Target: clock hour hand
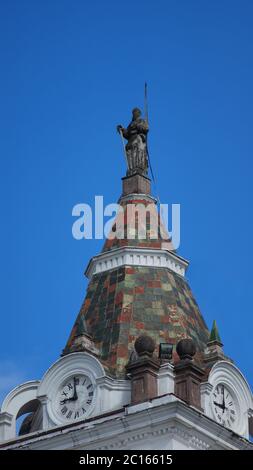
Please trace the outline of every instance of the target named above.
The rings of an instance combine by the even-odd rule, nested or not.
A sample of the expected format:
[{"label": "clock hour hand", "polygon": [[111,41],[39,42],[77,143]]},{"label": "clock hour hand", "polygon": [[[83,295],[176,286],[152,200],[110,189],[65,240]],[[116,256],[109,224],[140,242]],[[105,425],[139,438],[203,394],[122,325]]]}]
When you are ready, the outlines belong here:
[{"label": "clock hour hand", "polygon": [[62,405],[69,401],[71,401],[71,398],[66,398],[60,401],[60,405]]},{"label": "clock hour hand", "polygon": [[79,398],[78,397],[76,389],[76,379],[74,376],[74,382],[73,380],[74,386],[74,392],[72,397],[63,399],[60,403],[62,405],[66,403],[67,402],[75,401]]},{"label": "clock hour hand", "polygon": [[223,405],[219,403],[214,401],[214,403],[213,401],[214,405],[219,407],[223,409],[224,409]]},{"label": "clock hour hand", "polygon": [[62,405],[66,403],[67,402],[76,401],[78,399],[77,394],[75,397],[75,395],[69,398],[63,399],[65,400],[60,401],[60,405]]}]

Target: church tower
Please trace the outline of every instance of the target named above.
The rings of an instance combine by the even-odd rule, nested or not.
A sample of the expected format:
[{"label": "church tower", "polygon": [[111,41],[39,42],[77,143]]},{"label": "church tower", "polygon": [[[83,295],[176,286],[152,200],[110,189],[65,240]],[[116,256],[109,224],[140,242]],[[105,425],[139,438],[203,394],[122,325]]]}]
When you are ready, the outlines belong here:
[{"label": "church tower", "polygon": [[[142,119],[140,109],[134,108],[131,122],[127,128],[118,125],[118,131],[127,142],[125,149],[127,173],[122,179],[122,193],[118,201],[119,209],[113,225],[101,251],[90,260],[85,273],[89,280],[86,295],[61,356],[45,373],[41,380],[33,380],[20,385],[9,393],[2,404],[0,415],[0,449],[159,449],[164,450],[193,449],[253,449],[249,439],[253,429],[253,397],[246,379],[230,358],[226,357],[216,323],[209,332],[185,275],[189,264],[175,249],[157,208],[157,202],[151,192],[151,183],[148,173],[149,160],[147,146],[148,124],[146,119]],[[16,435],[16,419],[26,414],[18,435]]]}]

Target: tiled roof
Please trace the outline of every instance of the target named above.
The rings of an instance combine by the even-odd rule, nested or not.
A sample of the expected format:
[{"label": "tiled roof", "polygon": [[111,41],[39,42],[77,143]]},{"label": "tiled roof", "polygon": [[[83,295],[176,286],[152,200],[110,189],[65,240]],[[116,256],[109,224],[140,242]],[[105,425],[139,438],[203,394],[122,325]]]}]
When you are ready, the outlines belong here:
[{"label": "tiled roof", "polygon": [[[116,237],[111,239],[108,237],[105,242],[102,252],[105,252],[116,248],[120,248],[126,246],[131,246],[158,249],[165,247],[170,250],[174,250],[168,233],[161,220],[160,215],[157,211],[156,202],[153,201],[148,197],[144,195],[140,197],[133,196],[127,199],[123,198],[120,201],[120,205],[124,211],[124,237],[120,239]],[[139,218],[137,212],[128,211],[127,207],[137,207],[138,205],[142,205],[150,210],[147,213],[147,218],[145,222],[146,235],[143,239],[138,237],[138,230],[141,224],[139,226]],[[122,216],[118,215],[116,218],[112,228],[112,235],[115,230],[118,222]],[[151,221],[156,221],[157,216],[157,234]],[[127,229],[129,229],[131,233],[131,239],[127,235]]]},{"label": "tiled roof", "polygon": [[71,346],[76,335],[80,333],[80,325],[86,325],[88,332],[93,338],[100,351],[102,362],[112,375],[121,376],[124,372],[124,368],[128,360],[135,341],[138,336],[144,333],[153,337],[157,345],[161,342],[177,343],[182,337],[191,337],[196,343],[198,351],[203,352],[209,337],[208,330],[187,282],[184,278],[163,268],[127,267],[123,267],[118,269],[95,275],[89,284],[86,297],[80,311],[68,342],[66,352],[71,350]]},{"label": "tiled roof", "polygon": [[[95,274],[91,277],[86,296],[65,348],[64,354],[73,351],[75,339],[78,335],[88,334],[92,337],[100,355],[100,359],[111,376],[122,377],[125,373],[125,367],[133,350],[135,339],[142,334],[147,334],[153,337],[158,348],[160,342],[169,342],[175,344],[182,338],[190,337],[195,341],[198,351],[197,358],[201,356],[208,342],[209,332],[186,279],[178,274],[165,267],[143,266],[130,266],[126,265]],[[126,236],[122,239],[106,239],[102,253],[126,246],[145,248],[173,250],[170,240],[164,240],[161,236],[160,229],[157,238],[151,238],[151,225],[147,224],[147,238],[128,240]],[[142,195],[122,197],[120,203],[124,210],[124,223],[126,229],[126,205],[128,202],[147,205],[152,201],[149,195]],[[154,203],[150,210],[157,211]],[[137,228],[134,232],[136,236]]]}]

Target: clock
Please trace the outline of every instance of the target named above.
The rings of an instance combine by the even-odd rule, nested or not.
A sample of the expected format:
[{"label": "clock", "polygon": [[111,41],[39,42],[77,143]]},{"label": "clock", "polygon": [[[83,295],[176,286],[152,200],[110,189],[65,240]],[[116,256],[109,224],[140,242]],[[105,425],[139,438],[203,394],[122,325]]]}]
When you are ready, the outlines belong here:
[{"label": "clock", "polygon": [[235,429],[239,418],[238,403],[237,399],[227,386],[222,383],[216,385],[213,391],[211,399],[212,407],[214,416],[217,422],[226,427],[231,429]]},{"label": "clock", "polygon": [[55,398],[54,403],[55,410],[61,420],[67,421],[71,421],[79,419],[85,419],[90,413],[94,399],[95,386],[89,375],[80,374],[76,374],[70,376],[62,382],[58,388],[58,391]]}]

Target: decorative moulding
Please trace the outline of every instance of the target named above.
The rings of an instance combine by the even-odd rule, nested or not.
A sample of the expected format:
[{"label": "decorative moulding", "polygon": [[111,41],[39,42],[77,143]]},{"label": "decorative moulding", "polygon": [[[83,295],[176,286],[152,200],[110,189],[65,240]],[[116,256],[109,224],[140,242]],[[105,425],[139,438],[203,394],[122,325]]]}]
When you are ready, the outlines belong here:
[{"label": "decorative moulding", "polygon": [[96,398],[97,390],[96,383],[97,379],[104,376],[105,374],[104,370],[100,362],[93,356],[85,352],[76,352],[64,356],[54,363],[48,370],[42,379],[41,384],[38,390],[38,399],[42,396],[47,396],[47,401],[46,406],[49,418],[56,425],[66,424],[65,420],[60,418],[55,408],[55,402],[58,391],[61,384],[63,382],[69,377],[74,375],[81,374],[88,375],[91,381],[94,385],[94,391],[93,404],[89,410],[89,415],[91,415],[96,405]]},{"label": "decorative moulding", "polygon": [[13,449],[17,448],[42,450],[47,449],[108,449],[113,448],[134,449],[145,449],[148,443],[150,449],[164,449],[171,445],[173,449],[190,449],[229,449],[233,450],[252,449],[252,444],[234,433],[211,420],[200,412],[186,405],[178,400],[170,402],[162,397],[152,401],[154,405],[150,407],[150,403],[146,403],[147,408],[144,407],[137,412],[127,415],[121,410],[109,415],[99,416],[91,421],[75,423],[65,428],[57,428],[49,433],[39,432],[32,436],[31,435],[11,443],[7,443],[2,448]]},{"label": "decorative moulding", "polygon": [[91,259],[85,272],[85,275],[89,278],[96,274],[123,266],[140,266],[154,268],[166,268],[171,270],[184,277],[188,266],[189,262],[172,252],[165,250],[144,248],[128,247],[122,247],[106,252],[94,257]]},{"label": "decorative moulding", "polygon": [[249,434],[248,427],[248,410],[253,407],[253,397],[249,386],[245,378],[239,369],[235,365],[227,361],[223,360],[214,364],[208,376],[208,382],[201,384],[201,393],[202,401],[205,412],[210,418],[215,419],[213,408],[211,405],[211,396],[212,390],[219,384],[223,384],[228,387],[240,411],[239,421],[236,426],[236,433],[247,438]]}]

